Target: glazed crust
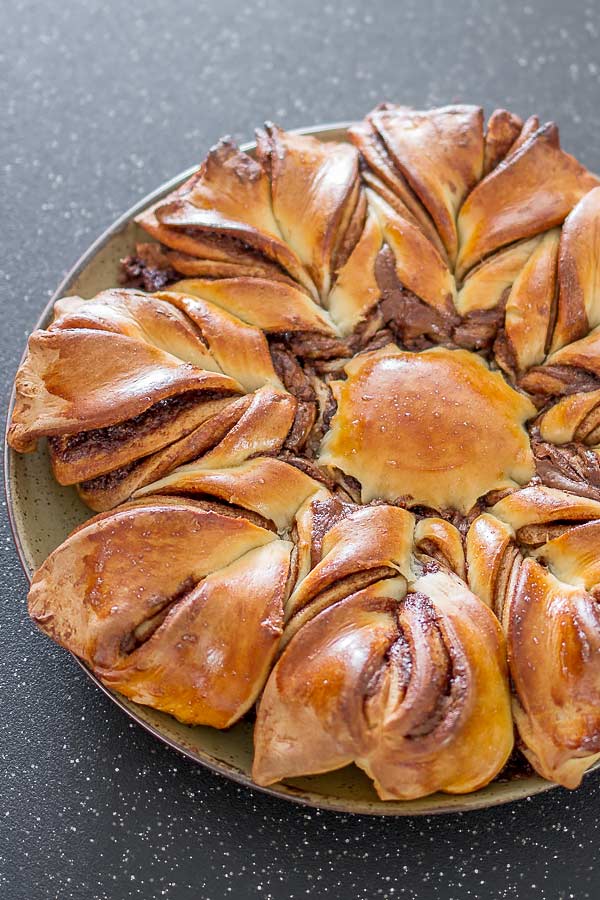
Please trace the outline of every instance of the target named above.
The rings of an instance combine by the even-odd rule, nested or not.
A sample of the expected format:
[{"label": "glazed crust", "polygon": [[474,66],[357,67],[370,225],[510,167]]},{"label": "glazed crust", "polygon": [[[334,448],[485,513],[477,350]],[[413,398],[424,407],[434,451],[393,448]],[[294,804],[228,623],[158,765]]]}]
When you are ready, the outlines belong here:
[{"label": "glazed crust", "polygon": [[419,227],[427,237],[443,255],[445,251],[444,245],[428,212],[416,196],[402,172],[396,167],[393,160],[388,153],[373,123],[371,114],[362,123],[352,126],[348,132],[349,139],[356,145],[367,165],[363,175],[363,181],[391,205],[401,218],[406,219]]},{"label": "glazed crust", "polygon": [[521,133],[523,126],[523,121],[519,116],[504,109],[498,109],[493,112],[488,121],[484,141],[484,156],[483,173],[485,176],[503,160]]},{"label": "glazed crust", "polygon": [[389,105],[371,115],[371,120],[391,157],[433,220],[451,261],[455,259],[458,247],[456,217],[464,199],[481,178],[484,152],[483,115],[481,108],[470,106],[451,106],[423,112]]},{"label": "glazed crust", "polygon": [[[386,505],[362,508],[336,500],[322,485],[286,463],[266,457],[221,470],[187,466],[143,492],[142,497],[83,525],[52,555],[36,575],[30,595],[30,612],[39,626],[86,661],[103,682],[137,701],[167,711],[185,722],[225,727],[243,715],[261,690],[277,652],[282,653],[259,709],[255,777],[260,783],[356,761],[370,773],[382,798],[420,796],[435,790],[466,791],[485,783],[500,770],[512,748],[512,728],[499,625],[451,567],[464,574],[461,540],[454,526],[440,519],[423,519],[416,535],[411,513]],[[309,709],[299,685],[326,704],[327,716],[316,707],[321,737],[307,726],[298,708]],[[485,760],[471,751],[484,720],[495,736]],[[323,666],[338,665],[341,653],[351,668],[331,679],[333,694],[322,691]],[[290,729],[294,723],[294,753],[281,753],[281,729]],[[336,650],[320,648],[315,672],[310,648],[314,640]],[[486,653],[475,653],[475,631],[484,632]],[[152,493],[172,490],[203,499],[181,499]],[[373,573],[371,584],[361,588],[359,578],[365,572]],[[403,700],[392,685],[404,678]],[[335,745],[337,757],[318,748]],[[349,703],[363,711],[356,718]]]},{"label": "glazed crust", "polygon": [[78,655],[108,687],[189,723],[229,728],[256,703],[254,778],[260,785],[356,763],[371,777],[380,798],[399,799],[476,790],[500,774],[514,744],[540,775],[573,788],[600,755],[600,553],[600,181],[560,147],[556,126],[496,109],[486,123],[476,105],[420,111],[383,103],[348,131],[348,141],[326,143],[267,124],[258,134],[254,157],[223,139],[187,182],[137,218],[148,237],[122,265],[131,287],[57,301],[51,325],[33,334],[18,376],[8,443],[23,453],[47,436],[54,475],[100,514],[73,532],[34,575],[29,611],[41,629]]},{"label": "glazed crust", "polygon": [[[19,370],[16,381],[17,397],[8,438],[14,448],[23,451],[32,450],[40,437],[70,434],[110,426],[133,418],[159,402],[189,391],[219,392],[232,397],[242,392],[238,383],[227,376],[202,370],[179,360],[149,344],[121,335],[87,328],[36,331],[29,339],[27,355]],[[107,371],[111,372],[107,385]]]},{"label": "glazed crust", "polygon": [[256,457],[238,465],[222,469],[205,467],[200,460],[178,468],[168,476],[151,484],[136,492],[136,498],[149,494],[185,494],[190,497],[207,495],[261,515],[281,533],[291,528],[294,517],[304,502],[312,495],[322,490],[322,486],[300,470],[280,460],[269,457]]},{"label": "glazed crust", "polygon": [[145,485],[157,480],[192,459],[207,467],[225,465],[234,466],[259,453],[276,453],[281,449],[293,425],[298,403],[289,394],[267,386],[230,404],[206,419],[195,429],[161,450],[119,468],[111,469],[106,475],[80,482],[77,487],[81,498],[93,509],[99,511],[109,509],[126,500]]},{"label": "glazed crust", "polygon": [[[514,371],[517,376],[543,361],[547,351],[552,328],[557,284],[557,258],[559,246],[559,233],[556,228],[543,235],[513,282],[506,304],[505,321],[505,336]],[[499,357],[499,364],[506,369],[506,361]]]},{"label": "glazed crust", "polygon": [[154,237],[171,248],[193,256],[204,256],[226,262],[237,262],[253,264],[257,256],[273,263],[311,291],[315,288],[297,256],[283,239],[273,213],[269,181],[262,167],[235,146],[229,139],[224,139],[212,149],[196,175],[175,192],[138,217],[137,222]]},{"label": "glazed crust", "polygon": [[451,507],[467,513],[486,492],[526,483],[534,473],[534,464],[524,423],[536,413],[530,401],[506,385],[500,374],[490,372],[479,358],[467,352],[437,348],[417,354],[405,353],[392,346],[357,357],[345,366],[346,380],[331,383],[338,407],[322,446],[319,458],[321,465],[337,467],[361,482],[363,503],[381,497],[410,506],[421,505],[441,510]]},{"label": "glazed crust", "polygon": [[[485,784],[502,768],[512,748],[512,727],[501,632],[495,618],[463,584],[450,574],[438,572],[417,579],[400,603],[384,582],[359,592],[320,613],[294,637],[274,669],[259,705],[255,736],[254,779],[265,785],[284,777],[325,771],[355,762],[372,777],[379,794],[383,799],[411,799],[439,790],[464,793]],[[486,750],[482,754],[481,727],[487,731]]]},{"label": "glazed crust", "polygon": [[358,185],[358,153],[349,145],[326,144],[316,139],[287,133],[270,122],[257,132],[257,157],[270,178],[272,210],[279,229],[288,246],[294,250],[309,274],[321,297],[329,295],[335,251],[340,241],[339,229],[342,224],[346,225],[358,198],[354,190]]},{"label": "glazed crust", "polygon": [[[552,122],[536,131],[506,157],[502,165],[495,168],[470,194],[461,208],[458,218],[458,228],[461,244],[457,262],[457,274],[461,277],[474,265],[495,250],[511,242],[538,234],[560,224],[583,196],[599,184],[599,180],[572,157],[560,148],[557,128]],[[540,171],[551,173],[542,181],[539,176]]]},{"label": "glazed crust", "polygon": [[[90,521],[50,556],[33,581],[29,599],[31,616],[47,633],[81,657],[104,682],[134,700],[168,711],[182,721],[225,727],[252,704],[265,679],[281,633],[285,591],[289,570],[291,546],[244,519],[223,515],[187,504],[155,504],[151,501]],[[247,622],[233,647],[226,639],[233,616]]]},{"label": "glazed crust", "polygon": [[577,786],[586,770],[600,757],[599,721],[600,673],[597,662],[600,644],[600,613],[596,592],[600,577],[600,557],[598,550],[600,503],[546,487],[535,487],[516,492],[473,522],[466,542],[470,586],[494,609],[505,631],[513,697],[513,711],[521,746],[530,763],[542,776],[572,789]]},{"label": "glazed crust", "polygon": [[227,311],[236,317],[261,329],[268,334],[283,332],[308,331],[330,335],[335,333],[325,311],[311,301],[306,293],[287,283],[257,278],[244,277],[233,279],[223,278],[218,280],[204,279],[186,279],[173,285],[173,290],[203,299]]},{"label": "glazed crust", "polygon": [[551,349],[556,350],[568,343],[583,337],[592,328],[600,324],[600,186],[588,193],[566,219],[561,233],[559,266],[558,271],[560,290],[558,299],[557,320]]}]

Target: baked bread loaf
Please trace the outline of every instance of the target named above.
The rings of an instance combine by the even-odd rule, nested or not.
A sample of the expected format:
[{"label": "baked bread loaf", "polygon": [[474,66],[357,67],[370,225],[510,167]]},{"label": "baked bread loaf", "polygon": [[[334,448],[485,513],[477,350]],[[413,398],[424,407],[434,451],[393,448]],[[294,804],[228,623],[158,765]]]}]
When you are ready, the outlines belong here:
[{"label": "baked bread loaf", "polygon": [[381,799],[410,799],[440,791],[463,793],[479,789],[520,757],[546,779],[574,788],[600,753],[600,180],[560,147],[557,127],[497,109],[487,121],[475,105],[424,111],[384,103],[348,131],[348,141],[325,143],[266,124],[252,156],[223,139],[188,181],[137,218],[150,238],[122,263],[127,284],[89,299],[60,299],[51,325],[33,334],[18,373],[8,442],[24,453],[47,437],[54,474],[98,513],[57,548],[35,574],[29,597],[30,614],[43,631],[78,655],[111,688],[187,722],[227,728],[256,706],[254,780],[261,785],[356,764],[369,774]]}]

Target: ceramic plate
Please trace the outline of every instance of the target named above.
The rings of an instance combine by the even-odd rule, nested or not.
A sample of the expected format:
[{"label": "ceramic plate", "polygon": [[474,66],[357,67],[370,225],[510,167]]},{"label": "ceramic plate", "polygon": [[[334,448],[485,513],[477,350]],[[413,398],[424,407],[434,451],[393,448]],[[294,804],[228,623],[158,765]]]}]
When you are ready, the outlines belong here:
[{"label": "ceramic plate", "polygon": [[[368,777],[354,766],[323,775],[294,779],[266,788],[259,788],[251,781],[252,725],[243,721],[224,732],[207,727],[183,725],[170,716],[135,703],[104,687],[88,669],[80,663],[88,675],[128,716],[165,743],[213,771],[251,788],[306,805],[345,812],[387,815],[414,815],[479,809],[515,800],[552,788],[551,784],[536,776],[494,783],[470,795],[455,796],[438,794],[414,801],[379,801]],[[16,545],[24,569],[28,577],[65,538],[75,526],[90,517],[90,510],[82,504],[74,488],[60,486],[53,480],[45,446],[33,454],[20,455],[7,448],[5,473],[8,507]],[[49,323],[53,302],[63,295],[74,294],[87,298],[117,284],[120,259],[133,252],[136,242],[149,237],[134,224],[134,217],[183,182],[194,170],[189,170],[160,187],[117,220],[87,251],[58,288],[36,326],[44,327]],[[300,129],[324,141],[344,140],[347,123]],[[242,149],[252,152],[255,144],[246,144]]]}]

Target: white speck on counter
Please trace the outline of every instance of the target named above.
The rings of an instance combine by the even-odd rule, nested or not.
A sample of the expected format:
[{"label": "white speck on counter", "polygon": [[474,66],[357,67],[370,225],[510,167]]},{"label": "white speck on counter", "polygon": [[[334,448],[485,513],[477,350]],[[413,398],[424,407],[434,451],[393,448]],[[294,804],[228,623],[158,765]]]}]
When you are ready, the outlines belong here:
[{"label": "white speck on counter", "polygon": [[[0,82],[5,94],[0,162],[3,217],[0,268],[3,317],[1,366],[4,402],[28,334],[53,288],[91,241],[122,212],[167,178],[194,164],[223,133],[245,141],[265,118],[288,127],[359,117],[383,99],[424,106],[458,101],[505,107],[559,122],[562,145],[600,173],[598,5],[590,0],[531,0],[525,6],[500,0],[395,0],[329,1],[149,0],[137,5],[108,0],[14,0],[1,8]],[[2,802],[0,808],[0,897],[10,900],[188,900],[321,898],[431,900],[590,900],[600,895],[599,776],[590,775],[579,792],[552,791],[516,805],[449,817],[416,819],[359,818],[304,809],[237,786],[176,755],[127,719],[92,683],[67,654],[38,633],[25,614],[26,586],[5,520],[2,537],[0,654]]]}]

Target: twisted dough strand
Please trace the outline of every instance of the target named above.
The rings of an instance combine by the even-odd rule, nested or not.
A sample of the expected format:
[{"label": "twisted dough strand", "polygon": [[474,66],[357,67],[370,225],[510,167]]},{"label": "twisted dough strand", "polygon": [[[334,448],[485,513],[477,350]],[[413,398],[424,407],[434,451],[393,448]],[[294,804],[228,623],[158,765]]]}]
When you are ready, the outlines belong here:
[{"label": "twisted dough strand", "polygon": [[600,188],[598,179],[561,149],[556,126],[496,110],[485,127],[482,110],[471,105],[421,111],[384,103],[348,132],[350,143],[324,143],[268,125],[258,133],[256,160],[224,138],[187,182],[137,218],[154,243],[140,244],[123,268],[147,292],[114,288],[90,300],[67,297],[56,304],[54,322],[32,335],[18,378],[9,442],[22,453],[47,436],[55,476],[101,513],[70,536],[34,575],[29,610],[40,627],[87,662],[106,685],[188,722],[228,727],[258,701],[254,777],[260,784],[355,763],[367,771],[383,799],[475,790],[498,775],[512,749],[514,716],[520,747],[539,774],[573,788],[600,753],[598,530],[600,523]]}]

